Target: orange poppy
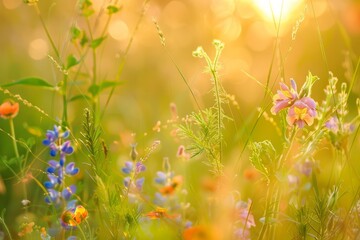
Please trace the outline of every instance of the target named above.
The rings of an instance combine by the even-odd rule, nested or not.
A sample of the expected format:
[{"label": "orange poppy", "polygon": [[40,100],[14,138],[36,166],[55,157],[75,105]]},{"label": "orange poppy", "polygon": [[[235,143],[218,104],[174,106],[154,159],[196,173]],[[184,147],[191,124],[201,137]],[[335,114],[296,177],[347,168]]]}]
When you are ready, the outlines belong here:
[{"label": "orange poppy", "polygon": [[11,101],[7,101],[0,105],[0,117],[4,119],[15,118],[19,111],[19,104],[16,102]]}]

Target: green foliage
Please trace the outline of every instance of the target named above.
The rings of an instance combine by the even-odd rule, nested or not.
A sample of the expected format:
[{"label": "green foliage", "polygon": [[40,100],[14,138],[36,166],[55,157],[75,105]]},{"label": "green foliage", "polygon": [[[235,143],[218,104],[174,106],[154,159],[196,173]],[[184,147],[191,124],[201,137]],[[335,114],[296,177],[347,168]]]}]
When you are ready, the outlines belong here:
[{"label": "green foliage", "polygon": [[90,47],[94,49],[100,46],[100,44],[107,38],[105,37],[99,37],[99,38],[92,40],[90,44]]},{"label": "green foliage", "polygon": [[218,126],[217,113],[216,109],[214,107],[205,109],[197,113],[193,113],[187,118],[186,123],[179,126],[179,135],[184,138],[190,139],[191,142],[187,148],[191,153],[193,158],[194,157],[204,153],[207,160],[205,163],[211,166],[212,172],[219,175],[222,167],[220,161],[219,150],[219,143],[220,139],[218,135],[217,126]]},{"label": "green foliage", "polygon": [[215,101],[214,106],[200,111],[197,113],[193,113],[185,124],[180,126],[180,135],[184,138],[188,138],[191,142],[188,148],[193,154],[194,157],[202,153],[205,153],[206,158],[211,168],[211,172],[217,175],[221,175],[223,166],[222,160],[223,148],[223,131],[225,127],[224,119],[231,119],[224,114],[223,104],[227,103],[226,92],[220,82],[218,74],[219,64],[218,62],[222,51],[225,45],[219,40],[214,40],[213,43],[216,51],[214,59],[212,61],[202,47],[198,47],[193,53],[194,57],[204,58],[211,73],[212,91]]},{"label": "green foliage", "polygon": [[268,182],[270,182],[270,179],[273,178],[276,170],[277,158],[277,154],[275,149],[272,144],[269,140],[264,140],[266,141],[259,142],[255,142],[250,144],[249,147],[251,154],[249,158],[254,167],[265,177]]},{"label": "green foliage", "polygon": [[108,7],[107,5],[108,14],[110,15],[116,13],[120,10],[120,8],[114,5],[109,5]]},{"label": "green foliage", "polygon": [[1,87],[8,87],[20,85],[25,86],[30,86],[41,87],[49,89],[54,89],[54,86],[47,82],[47,81],[37,77],[29,77],[21,79],[20,79],[13,82],[1,85]]},{"label": "green foliage", "polygon": [[87,155],[90,161],[92,169],[95,175],[101,175],[105,174],[104,163],[104,158],[106,157],[106,153],[101,141],[101,137],[102,131],[100,127],[96,124],[94,119],[91,115],[90,111],[87,109],[85,109],[84,114],[85,119],[83,122],[83,130],[81,133],[83,139],[80,140],[87,151]]},{"label": "green foliage", "polygon": [[122,84],[122,82],[103,81],[102,81],[100,84],[95,84],[91,85],[88,89],[88,91],[93,97],[97,96],[104,90],[108,88],[112,88],[118,86]]},{"label": "green foliage", "polygon": [[87,17],[85,18],[89,17],[94,14],[95,11],[94,10],[92,7],[92,1],[90,0],[81,0],[80,3],[80,8],[82,16]]},{"label": "green foliage", "polygon": [[73,54],[70,54],[67,58],[67,60],[66,69],[70,69],[70,68],[79,64],[80,63],[75,57]]}]

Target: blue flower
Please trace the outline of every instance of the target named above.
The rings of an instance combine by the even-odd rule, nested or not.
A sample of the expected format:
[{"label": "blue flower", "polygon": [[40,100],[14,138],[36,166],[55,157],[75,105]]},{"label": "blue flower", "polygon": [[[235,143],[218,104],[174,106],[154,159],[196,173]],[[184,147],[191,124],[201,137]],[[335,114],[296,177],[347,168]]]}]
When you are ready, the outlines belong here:
[{"label": "blue flower", "polygon": [[46,181],[44,184],[45,188],[50,189],[50,188],[54,188],[57,184],[61,183],[60,179],[56,176],[52,174],[49,174],[47,175],[50,181]]},{"label": "blue flower", "polygon": [[125,167],[122,168],[122,172],[126,174],[130,174],[132,172],[133,168],[133,162],[129,161],[126,161],[125,163]]},{"label": "blue flower", "polygon": [[74,150],[72,146],[71,147],[71,142],[69,141],[67,141],[63,143],[60,149],[62,150],[60,151],[66,154],[70,154],[73,153]]},{"label": "blue flower", "polygon": [[79,172],[79,168],[75,168],[75,164],[74,162],[70,162],[69,165],[68,163],[65,169],[66,174],[71,175],[75,175]]},{"label": "blue flower", "polygon": [[65,188],[62,192],[62,196],[65,200],[69,200],[72,195],[76,192],[76,187],[75,185],[71,185],[71,186]]},{"label": "blue flower", "polygon": [[167,200],[168,199],[161,194],[162,193],[156,192],[155,195],[154,204],[158,205],[156,206],[164,207]]},{"label": "blue flower", "polygon": [[47,202],[49,204],[55,203],[59,201],[59,192],[53,189],[48,189],[48,194],[45,198],[45,202]]},{"label": "blue flower", "polygon": [[129,187],[130,186],[131,178],[129,177],[125,177],[124,179],[124,183],[125,187]]},{"label": "blue flower", "polygon": [[135,181],[135,185],[138,190],[141,191],[144,183],[145,179],[143,176],[142,178],[140,178]]},{"label": "blue flower", "polygon": [[161,171],[157,171],[156,176],[157,174],[157,178],[155,178],[155,182],[162,185],[165,185],[167,181],[167,174]]}]

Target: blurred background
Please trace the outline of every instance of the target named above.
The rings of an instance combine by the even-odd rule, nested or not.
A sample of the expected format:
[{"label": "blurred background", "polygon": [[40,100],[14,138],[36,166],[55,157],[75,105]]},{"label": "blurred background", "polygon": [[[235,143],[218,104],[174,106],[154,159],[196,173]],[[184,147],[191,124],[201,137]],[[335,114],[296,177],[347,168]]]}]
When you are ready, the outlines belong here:
[{"label": "blurred background", "polygon": [[[229,139],[226,150],[229,161],[236,160],[258,115],[257,108],[268,106],[271,98],[264,99],[264,86],[268,80],[273,93],[278,86],[277,82],[283,77],[286,83],[293,77],[300,87],[309,71],[322,79],[317,82],[313,94],[314,99],[320,103],[324,96],[323,90],[326,85],[330,70],[341,82],[350,82],[358,60],[360,48],[360,2],[356,0],[271,0],[157,0],[143,1],[126,0],[118,2],[122,9],[111,18],[104,43],[98,50],[98,81],[115,79],[121,61],[125,58],[125,63],[120,79],[124,83],[117,88],[104,114],[102,125],[106,141],[115,157],[124,161],[128,155],[130,142],[139,142],[139,149],[145,148],[152,141],[172,134],[169,128],[158,132],[155,126],[159,120],[163,125],[171,117],[170,104],[175,103],[180,117],[197,110],[194,100],[171,59],[175,62],[184,75],[201,106],[205,108],[213,105],[209,73],[205,72],[205,62],[192,56],[192,51],[202,45],[211,58],[215,52],[211,40],[218,39],[226,43],[220,60],[222,67],[220,72],[221,80],[228,93],[234,95],[239,107],[234,106],[233,116],[235,124],[229,124],[226,134]],[[22,0],[0,0],[0,85],[29,76],[41,77],[55,86],[61,80],[56,65],[48,56],[55,57],[34,7],[24,4]],[[18,94],[46,112],[49,117],[21,104],[19,115],[14,119],[18,138],[28,139],[32,135],[37,142],[32,151],[41,158],[43,148],[40,143],[46,129],[50,129],[57,120],[61,119],[62,109],[61,97],[57,92],[38,88],[17,86],[8,89],[14,94]],[[79,17],[78,6],[71,0],[51,1],[39,0],[38,5],[42,17],[61,55],[65,60],[68,54],[76,52],[70,41],[69,30],[74,24],[85,29],[86,23]],[[84,107],[90,107],[86,101],[69,102],[69,122],[74,134],[79,137]],[[262,118],[252,138],[259,141],[270,138],[277,142],[276,131]],[[4,132],[9,132],[8,122],[0,119],[0,128],[4,130],[0,135],[0,155],[12,156],[11,140]],[[6,169],[2,169],[2,176],[5,189],[1,194],[2,204],[9,204],[11,188],[15,181]],[[162,141],[162,151],[158,157],[166,155],[174,158],[179,142],[176,138],[170,141]],[[70,86],[69,95],[73,96],[84,92],[89,85],[85,82],[79,81]],[[350,108],[355,109],[355,100],[360,94],[360,83],[356,80],[350,99]],[[98,26],[93,35],[100,34],[107,20],[106,14],[97,19]],[[96,14],[110,1],[92,0]],[[154,19],[165,36],[165,48],[161,43]],[[110,91],[106,91],[102,94],[100,106],[104,107]],[[9,97],[0,91],[0,101]],[[243,130],[234,134],[235,127]],[[131,43],[129,50],[125,56],[129,42]],[[355,110],[349,114],[356,115]]]}]

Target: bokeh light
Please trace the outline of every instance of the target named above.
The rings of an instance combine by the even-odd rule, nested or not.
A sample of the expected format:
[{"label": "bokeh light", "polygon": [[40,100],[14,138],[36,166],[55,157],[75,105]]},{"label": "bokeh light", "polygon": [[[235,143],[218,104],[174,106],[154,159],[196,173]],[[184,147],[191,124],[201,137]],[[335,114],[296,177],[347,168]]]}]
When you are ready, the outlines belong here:
[{"label": "bokeh light", "polygon": [[23,2],[20,0],[3,0],[3,4],[5,8],[10,9],[15,9],[20,6],[20,4]]},{"label": "bokeh light", "polygon": [[38,38],[31,41],[28,48],[28,53],[31,58],[35,60],[40,60],[45,58],[48,54],[49,49],[48,46],[47,42],[43,39],[42,38]]},{"label": "bokeh light", "polygon": [[113,21],[109,26],[109,30],[108,31],[111,37],[119,41],[124,41],[128,39],[129,35],[129,30],[127,24],[121,20],[115,20],[117,21]]},{"label": "bokeh light", "polygon": [[254,4],[256,7],[261,13],[266,20],[270,21],[274,20],[277,21],[281,18],[282,21],[289,19],[294,10],[299,6],[302,1],[303,0],[254,0]]}]

